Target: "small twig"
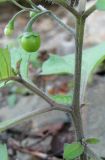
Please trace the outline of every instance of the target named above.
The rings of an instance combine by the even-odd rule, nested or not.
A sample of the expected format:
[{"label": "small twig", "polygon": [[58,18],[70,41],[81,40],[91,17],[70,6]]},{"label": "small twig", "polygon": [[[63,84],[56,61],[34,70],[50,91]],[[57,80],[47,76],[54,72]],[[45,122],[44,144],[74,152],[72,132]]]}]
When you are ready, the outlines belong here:
[{"label": "small twig", "polygon": [[27,1],[30,3],[32,7],[40,11],[41,10],[37,7],[38,6],[34,4],[32,0]]},{"label": "small twig", "polygon": [[50,16],[61,26],[74,36],[75,36],[75,32],[74,29],[63,23],[60,19],[61,18],[58,18],[55,14],[50,11],[46,9],[42,9],[44,10],[40,10],[42,11],[34,17],[30,19],[30,20],[25,28],[26,31],[31,29],[29,28],[33,26],[31,25],[40,17],[46,14]]},{"label": "small twig", "polygon": [[[49,15],[55,20],[59,23],[58,24],[68,31],[70,33],[75,36],[75,32],[74,29],[63,23],[60,19],[61,18],[58,18],[55,14],[48,10],[43,7],[41,7],[41,8],[35,5],[35,8],[38,10],[44,12],[42,11],[47,11],[44,13],[40,13],[41,15],[42,17],[42,15],[47,13]],[[35,10],[31,8],[27,8],[23,6],[16,2],[17,1],[12,0],[13,3],[22,9],[22,11],[20,11],[17,15],[26,11],[31,11],[35,12]],[[32,21],[31,19],[30,21]]]},{"label": "small twig", "polygon": [[27,8],[18,3],[16,0],[11,0],[15,5],[22,9],[27,9]]},{"label": "small twig", "polygon": [[68,10],[70,12],[77,18],[79,17],[79,13],[72,7],[67,3],[66,4],[66,0],[64,4],[64,1],[60,0],[54,0],[54,4],[55,3],[62,6]]},{"label": "small twig", "polygon": [[53,99],[52,101],[52,98],[51,98],[41,90],[35,85],[31,82],[29,81],[24,80],[19,77],[15,77],[11,79],[15,81],[16,81],[23,85],[27,88],[34,92],[36,94],[40,96],[41,97],[53,107],[56,107],[56,109],[66,112],[70,112],[68,113],[72,112],[72,111],[69,106],[69,109],[67,105],[65,105],[56,103]]},{"label": "small twig", "polygon": [[11,141],[9,143],[9,147],[10,147],[15,150],[17,150],[24,153],[27,153],[34,156],[39,157],[43,159],[45,159],[49,156],[43,153],[38,152],[40,151],[35,151],[34,149],[34,151],[31,149],[23,147],[18,144],[17,143],[15,140],[11,139]]},{"label": "small twig", "polygon": [[71,113],[72,115],[72,108],[70,108],[70,105],[65,105],[56,103],[56,102],[45,93],[34,84],[30,81],[22,79],[21,77],[11,77],[4,79],[0,80],[1,82],[5,81],[9,82],[7,81],[15,81],[21,84],[30,90],[34,93],[38,95],[51,105],[53,107],[55,107],[55,110],[58,110]]},{"label": "small twig", "polygon": [[70,33],[75,36],[75,32],[73,28],[68,26],[69,25],[64,24],[56,15],[51,12],[49,13],[51,17],[57,21],[59,25],[60,25]]},{"label": "small twig", "polygon": [[27,113],[23,115],[19,116],[16,118],[2,122],[0,124],[0,132],[2,132],[8,129],[17,125],[22,122],[27,120],[31,118],[45,113],[55,110],[63,111],[62,108],[58,108],[54,107],[50,108],[52,107],[48,107],[40,110],[37,110]]},{"label": "small twig", "polygon": [[95,4],[92,6],[84,13],[83,18],[85,19],[96,10],[96,5]]}]

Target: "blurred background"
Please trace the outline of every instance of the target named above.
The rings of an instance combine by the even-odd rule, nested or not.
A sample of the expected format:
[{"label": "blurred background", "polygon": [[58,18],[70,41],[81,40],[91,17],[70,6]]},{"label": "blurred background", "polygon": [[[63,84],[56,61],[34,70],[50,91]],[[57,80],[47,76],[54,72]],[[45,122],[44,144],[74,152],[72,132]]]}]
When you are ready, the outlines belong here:
[{"label": "blurred background", "polygon": [[[75,133],[72,124],[72,120],[68,118],[68,116],[61,112],[55,111],[50,113],[39,116],[13,128],[9,129],[4,133],[0,135],[0,138],[6,141],[8,145],[10,160],[19,160],[54,159],[54,160],[62,158],[63,144],[68,142],[70,143],[74,141],[75,137]],[[29,67],[30,72],[30,76],[34,83],[42,89],[53,95],[60,94],[68,93],[72,88],[72,77],[68,76],[59,76],[44,77],[36,76],[37,71],[39,66],[46,60],[51,53],[61,55],[67,55],[75,52],[74,40],[72,36],[68,34],[68,32],[61,28],[56,22],[46,15],[46,16],[40,18],[33,26],[33,30],[39,32],[41,36],[41,46],[37,60],[33,60]],[[87,89],[85,99],[86,107],[82,108],[82,113],[84,129],[86,137],[96,137],[100,139],[100,143],[95,146],[91,146],[94,151],[100,156],[105,157],[105,152],[103,148],[105,147],[105,106],[105,62],[103,61],[99,68],[95,72],[92,77]],[[32,93],[21,85],[15,83],[8,86],[0,89],[0,121],[6,120],[34,110],[36,108],[42,108],[48,106],[48,104],[36,95],[34,97]],[[8,22],[16,12],[20,10],[18,7],[11,3],[5,3],[0,3],[0,47],[5,47],[10,43],[12,44],[23,31],[29,19],[29,13],[24,13],[22,16],[18,17],[15,23],[15,31],[13,36],[9,38],[5,37],[3,32],[4,28]],[[85,29],[84,44],[84,49],[94,46],[104,41],[105,41],[105,12],[95,11],[87,20]],[[56,5],[53,5],[42,0],[34,0],[36,4],[39,4],[53,11],[56,15],[60,17],[64,23],[69,25],[74,28],[75,26],[75,20],[73,16],[67,11],[63,8]],[[21,0],[18,2],[25,6],[29,6],[26,0]],[[91,6],[95,2],[92,0],[87,2],[87,7]]]}]

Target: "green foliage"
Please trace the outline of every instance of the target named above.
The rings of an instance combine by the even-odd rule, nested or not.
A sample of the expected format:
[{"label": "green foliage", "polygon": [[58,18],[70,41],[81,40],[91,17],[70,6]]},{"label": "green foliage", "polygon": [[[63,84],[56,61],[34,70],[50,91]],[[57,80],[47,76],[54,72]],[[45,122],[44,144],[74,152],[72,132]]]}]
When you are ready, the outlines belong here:
[{"label": "green foliage", "polygon": [[64,147],[64,151],[63,158],[66,160],[72,160],[78,157],[83,153],[84,149],[83,144],[82,146],[79,142],[75,142],[71,144],[65,144]]},{"label": "green foliage", "polygon": [[99,10],[105,10],[105,0],[97,0],[96,4],[96,8]]},{"label": "green foliage", "polygon": [[10,54],[8,48],[4,49],[0,49],[0,66],[3,66],[1,67],[0,68],[0,80],[6,79],[7,78],[13,75],[12,71],[11,64]]},{"label": "green foliage", "polygon": [[8,160],[8,153],[6,144],[2,143],[0,145],[0,160]]},{"label": "green foliage", "polygon": [[[63,158],[66,160],[72,160],[77,158],[84,153],[84,147],[81,143],[79,143],[84,139],[81,138],[83,134],[81,133],[82,127],[81,118],[82,120],[80,113],[79,115],[80,109],[81,100],[83,100],[84,96],[85,89],[89,78],[94,69],[98,68],[97,67],[104,58],[105,60],[105,42],[97,46],[84,51],[83,53],[82,66],[80,62],[82,56],[81,49],[83,44],[82,39],[84,34],[83,30],[85,21],[85,17],[92,13],[92,9],[86,11],[83,17],[79,11],[71,7],[68,0],[45,0],[53,3],[61,5],[66,8],[75,16],[76,20],[76,32],[74,33],[71,28],[63,23],[57,16],[51,13],[46,9],[46,13],[50,13],[49,15],[53,17],[57,22],[71,33],[75,34],[76,46],[76,54],[78,54],[76,61],[78,65],[77,73],[74,73],[75,65],[75,54],[67,55],[66,56],[50,55],[49,59],[42,64],[42,75],[51,75],[55,74],[59,75],[66,74],[70,75],[71,74],[76,76],[78,74],[74,83],[76,87],[74,93],[74,98],[71,93],[71,95],[56,95],[48,97],[47,95],[29,81],[24,81],[28,79],[28,68],[30,59],[34,64],[37,59],[37,52],[34,52],[39,49],[40,45],[40,34],[36,35],[36,33],[30,32],[33,23],[39,16],[43,15],[42,13],[38,15],[36,19],[30,19],[33,21],[29,21],[25,30],[30,31],[23,34],[20,39],[20,43],[22,48],[17,48],[11,47],[4,49],[0,49],[0,66],[1,64],[0,73],[0,81],[1,81],[0,85],[3,86],[7,81],[12,79],[17,76],[19,77],[18,81],[35,93],[39,95],[44,99],[51,105],[56,107],[56,109],[59,109],[58,104],[71,105],[72,103],[72,98],[75,102],[75,105],[73,105],[71,110],[69,110],[72,116],[72,118],[75,124],[77,134],[77,138],[80,142],[74,142],[75,143],[69,144],[65,144]],[[0,132],[1,132],[20,123],[25,120],[33,116],[41,114],[52,110],[46,107],[45,110],[38,111],[33,111],[13,119],[5,121],[0,123]],[[6,144],[0,144],[0,159],[4,160],[8,160],[7,149]],[[11,35],[14,29],[14,23],[10,23],[6,26],[5,33],[7,35]],[[96,5],[97,9],[101,10],[105,10],[105,0],[97,0]],[[12,106],[14,106],[17,97],[13,94],[8,97],[8,103]],[[90,144],[95,144],[99,142],[99,140],[95,138],[89,138],[84,141]],[[19,4],[19,3],[14,0],[10,0],[14,2],[17,6],[24,9],[25,12],[28,9],[28,12],[30,9]],[[30,5],[31,6],[41,10],[41,6],[40,8],[33,4],[35,2],[29,1]],[[63,107],[61,109],[68,112],[68,109],[66,109],[66,106],[60,106]],[[0,0],[0,2],[5,2],[9,0],[7,0]],[[23,92],[23,90],[18,90],[18,92]],[[58,103],[59,104],[53,103],[53,100]],[[79,7],[81,7],[81,3],[79,3]],[[35,66],[40,66],[38,61],[38,64]],[[94,152],[92,156],[94,158]],[[26,54],[30,51],[31,53]],[[18,16],[20,14],[18,11]],[[79,74],[82,73],[82,76]],[[17,15],[15,15],[15,19],[16,17]],[[81,78],[81,84],[80,83]],[[80,97],[80,102],[79,100]],[[88,146],[87,149],[88,151]],[[85,158],[80,158],[83,159]]]},{"label": "green foliage", "polygon": [[19,72],[24,79],[27,79],[28,75],[28,66],[29,62],[30,54],[26,54],[26,53],[23,49],[19,48],[9,48],[11,57],[11,66],[14,70],[15,71],[17,72],[18,70]]},{"label": "green foliage", "polygon": [[96,144],[100,142],[100,140],[96,138],[89,138],[85,140],[88,144]]},{"label": "green foliage", "polygon": [[[89,78],[91,74],[99,65],[105,58],[105,42],[89,49],[84,50],[83,53],[82,68],[82,72],[81,89],[81,95],[83,101],[83,98],[86,86]],[[74,72],[75,55],[76,54],[69,54],[71,55],[61,56],[63,57],[56,55],[50,55],[49,59],[44,62],[42,66],[42,73],[40,74],[44,75],[61,74],[72,74],[73,76]]]},{"label": "green foliage", "polygon": [[[14,77],[18,75],[16,74],[21,74],[22,78],[24,79],[28,79],[28,69],[29,61],[32,61],[33,64],[36,62],[33,62],[35,60],[36,61],[38,54],[34,52],[35,53],[31,53],[27,54],[22,48],[16,48],[8,47],[10,48],[0,49],[0,64],[2,67],[0,69],[0,87],[3,87],[10,77]],[[37,62],[37,64],[35,64],[35,67],[39,66],[41,64]]]},{"label": "green foliage", "polygon": [[43,63],[42,68],[42,73],[40,74],[45,75],[60,74],[66,74],[70,73],[70,69],[72,69],[72,67],[70,67],[68,63],[67,64],[63,57],[61,57],[57,55],[50,55],[49,59]]},{"label": "green foliage", "polygon": [[[50,55],[49,59],[44,62],[42,66],[42,73],[40,74],[44,75],[61,74],[74,74],[74,70],[75,56],[74,54],[70,54],[72,55],[61,56],[63,57],[56,55]],[[90,73],[92,72],[95,67],[97,67],[100,63],[105,57],[105,43],[101,43],[103,44],[100,44],[96,46],[86,50],[84,50],[83,55],[82,65],[82,69],[83,75],[82,75],[83,77],[85,72],[85,76],[89,77]]]}]

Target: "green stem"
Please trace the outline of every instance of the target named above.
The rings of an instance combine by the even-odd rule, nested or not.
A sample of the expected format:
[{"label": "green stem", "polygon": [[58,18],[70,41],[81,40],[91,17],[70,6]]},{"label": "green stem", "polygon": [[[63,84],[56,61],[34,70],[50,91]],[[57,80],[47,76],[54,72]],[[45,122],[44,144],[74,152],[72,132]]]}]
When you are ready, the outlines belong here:
[{"label": "green stem", "polygon": [[95,4],[92,6],[84,13],[83,18],[85,19],[96,10],[96,5]]},{"label": "green stem", "polygon": [[16,0],[11,0],[15,5],[22,9],[27,9],[27,8],[18,3]]},{"label": "green stem", "polygon": [[75,36],[75,33],[73,29],[67,25],[63,23],[60,19],[61,18],[59,18],[54,14],[50,11],[45,9],[46,10],[44,10],[35,16],[36,17],[31,18],[27,25],[25,29],[25,31],[30,31],[31,28],[32,30],[32,24],[40,17],[46,14],[48,14],[50,16],[61,26],[74,36]]},{"label": "green stem", "polygon": [[41,10],[36,6],[38,5],[34,4],[32,0],[27,1],[29,2],[32,7],[33,8],[37,9],[39,11]]},{"label": "green stem", "polygon": [[[77,137],[77,141],[80,141],[82,144],[82,140],[84,137],[83,128],[81,115],[80,110],[80,90],[81,78],[82,62],[82,53],[83,41],[84,31],[85,21],[81,15],[77,20],[76,23],[76,48],[75,63],[75,72],[74,87],[73,103],[74,120],[74,121]],[[81,160],[86,160],[86,156],[84,159],[84,153],[81,157]]]},{"label": "green stem", "polygon": [[[82,126],[80,111],[80,88],[81,78],[81,74],[82,58],[82,49],[83,43],[84,29],[84,25],[85,23],[82,17],[81,16],[78,20],[77,18],[76,25],[76,48],[75,63],[75,73],[74,88],[73,104],[73,108],[75,115],[75,119],[77,120],[75,120],[77,132],[77,139],[80,140],[84,138]],[[80,120],[80,124],[78,123],[78,119]]]},{"label": "green stem", "polygon": [[42,114],[50,112],[55,110],[64,112],[68,112],[63,108],[58,107],[60,108],[53,107],[49,107],[51,106],[44,108],[40,109],[36,110],[38,109],[35,110],[24,114],[12,119],[4,121],[5,122],[0,122],[0,133],[8,129],[9,128],[13,127],[23,122],[24,121],[29,120],[29,119],[34,117],[37,116],[42,115]]},{"label": "green stem", "polygon": [[70,12],[77,18],[79,17],[79,15],[77,11],[72,7],[64,0],[63,1],[61,0],[53,0],[53,2],[64,7],[65,8]]},{"label": "green stem", "polygon": [[37,14],[37,15],[30,19],[30,20],[26,26],[25,29],[26,32],[30,32],[30,30],[32,27],[32,25],[38,18],[47,13],[49,13],[49,11],[43,11]]},{"label": "green stem", "polygon": [[32,9],[26,8],[28,9],[24,9],[18,12],[14,15],[10,21],[13,21],[21,14],[28,11],[32,11]]}]

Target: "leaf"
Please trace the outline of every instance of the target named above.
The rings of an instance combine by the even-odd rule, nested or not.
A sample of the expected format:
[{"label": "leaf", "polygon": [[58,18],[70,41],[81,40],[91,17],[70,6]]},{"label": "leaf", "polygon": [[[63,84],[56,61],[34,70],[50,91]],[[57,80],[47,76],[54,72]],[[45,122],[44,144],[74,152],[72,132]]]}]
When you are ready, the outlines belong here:
[{"label": "leaf", "polygon": [[85,92],[85,91],[89,78],[93,72],[93,71],[97,69],[100,64],[105,58],[105,42],[103,43],[102,43],[96,46],[86,50],[84,50],[82,65],[82,71],[81,86],[81,94],[80,99],[82,104],[84,98]]},{"label": "leaf", "polygon": [[70,73],[70,67],[68,63],[65,63],[67,62],[63,59],[64,58],[57,55],[50,55],[49,59],[44,62],[42,66],[42,71],[41,75],[45,75],[60,74],[66,74]]},{"label": "leaf", "polygon": [[96,4],[96,8],[99,10],[105,10],[105,0],[97,0]]},{"label": "leaf", "polygon": [[12,76],[12,72],[11,65],[10,52],[9,54],[8,48],[4,49],[1,49],[0,47],[0,67],[1,65],[0,70],[0,80],[5,79],[11,76]]},{"label": "leaf", "polygon": [[8,160],[8,153],[6,144],[1,143],[0,146],[0,160]]},{"label": "leaf", "polygon": [[32,53],[34,52],[30,53],[28,53],[21,48],[9,48],[11,55],[11,65],[12,67],[16,72],[17,68],[17,63],[21,60],[20,66],[19,70],[21,75],[23,79],[27,79],[28,77],[28,70],[30,58],[31,60],[35,58],[36,59],[37,52],[36,54],[36,52]]},{"label": "leaf", "polygon": [[28,67],[30,54],[28,54],[23,50],[20,48],[10,48],[11,58],[11,65],[12,67],[16,72],[17,68],[17,63],[21,60],[20,68],[19,68],[21,76],[25,79],[28,77]]},{"label": "leaf", "polygon": [[[83,51],[82,68],[81,86],[81,93],[80,98],[82,104],[84,97],[84,95],[85,91],[88,80],[90,76],[94,69],[96,69],[99,65],[105,58],[105,42],[89,49],[87,49]],[[43,63],[42,68],[42,74],[46,75],[57,74],[74,74],[74,68],[75,58],[75,54],[69,54],[71,55],[61,56],[63,57],[56,55],[51,55],[48,60]]]},{"label": "leaf", "polygon": [[70,95],[59,95],[49,96],[54,100],[56,101],[54,102],[60,103],[58,104],[71,105],[72,103],[72,94]]},{"label": "leaf", "polygon": [[96,144],[100,142],[100,140],[96,138],[89,138],[85,140],[88,144]]},{"label": "leaf", "polygon": [[66,160],[72,160],[78,157],[84,152],[84,149],[83,144],[82,146],[79,142],[75,142],[70,144],[65,144],[64,147],[64,151],[63,158]]}]

